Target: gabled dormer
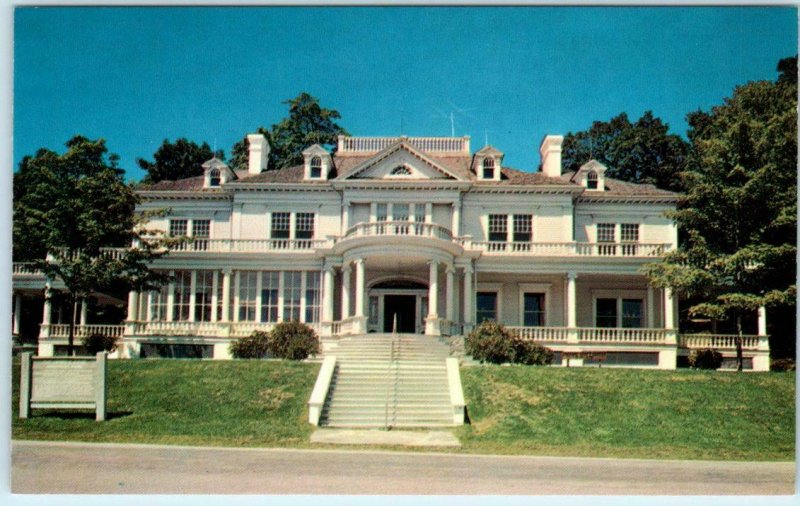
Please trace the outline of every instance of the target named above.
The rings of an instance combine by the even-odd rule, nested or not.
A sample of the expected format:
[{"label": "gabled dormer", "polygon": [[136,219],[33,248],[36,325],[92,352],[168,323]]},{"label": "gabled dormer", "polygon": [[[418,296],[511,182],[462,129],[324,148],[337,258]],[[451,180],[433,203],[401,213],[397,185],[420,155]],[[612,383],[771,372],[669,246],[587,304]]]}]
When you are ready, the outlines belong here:
[{"label": "gabled dormer", "polygon": [[204,170],[204,188],[218,188],[222,185],[237,178],[235,174],[224,162],[214,157],[201,165]]},{"label": "gabled dormer", "polygon": [[583,186],[588,191],[605,191],[605,182],[604,177],[607,167],[594,159],[581,166],[571,179],[571,181]]},{"label": "gabled dormer", "polygon": [[304,159],[304,180],[318,180],[322,181],[327,180],[331,169],[331,156],[323,147],[318,144],[314,144],[302,152]]},{"label": "gabled dormer", "polygon": [[473,159],[473,165],[472,170],[476,175],[478,180],[495,181],[500,181],[502,161],[504,154],[491,146],[487,145],[476,153]]}]

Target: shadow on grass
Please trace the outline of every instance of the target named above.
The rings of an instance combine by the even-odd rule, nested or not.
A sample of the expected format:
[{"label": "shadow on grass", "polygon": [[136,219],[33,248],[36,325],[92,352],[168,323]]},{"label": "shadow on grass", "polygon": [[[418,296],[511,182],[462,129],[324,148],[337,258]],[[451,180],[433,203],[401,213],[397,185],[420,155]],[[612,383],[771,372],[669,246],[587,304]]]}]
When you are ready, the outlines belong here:
[{"label": "shadow on grass", "polygon": [[[95,420],[96,413],[92,412],[76,412],[54,411],[47,411],[45,412],[33,413],[31,418],[55,418],[63,420],[81,420],[79,419]],[[106,415],[106,421],[126,417],[132,415],[133,411],[119,411],[117,412],[108,412]]]}]

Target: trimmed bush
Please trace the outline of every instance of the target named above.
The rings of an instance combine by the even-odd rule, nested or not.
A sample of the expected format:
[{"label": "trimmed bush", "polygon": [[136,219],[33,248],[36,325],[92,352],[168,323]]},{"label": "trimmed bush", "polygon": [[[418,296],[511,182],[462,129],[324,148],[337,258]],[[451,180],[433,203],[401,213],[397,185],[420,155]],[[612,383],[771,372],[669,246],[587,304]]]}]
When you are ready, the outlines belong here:
[{"label": "trimmed bush", "polygon": [[515,354],[514,358],[514,362],[526,365],[549,365],[553,362],[554,355],[553,351],[533,341],[521,339],[517,336],[513,336],[513,345]]},{"label": "trimmed bush", "polygon": [[278,358],[282,358],[294,360],[304,360],[310,355],[315,355],[319,353],[319,340],[314,330],[306,324],[297,321],[279,322],[270,333],[267,342],[267,348],[271,356]]},{"label": "trimmed bush", "polygon": [[266,358],[268,351],[268,347],[269,333],[260,331],[254,331],[251,335],[239,339],[231,343],[230,348],[231,353],[234,358],[245,359],[259,359]]},{"label": "trimmed bush", "polygon": [[119,338],[98,333],[97,333],[82,337],[82,344],[88,354],[95,355],[100,352],[104,351],[111,353],[117,349],[119,342]]},{"label": "trimmed bush", "polygon": [[779,372],[796,371],[796,365],[794,359],[785,358],[783,359],[778,359],[771,361],[770,368],[771,371]]},{"label": "trimmed bush", "polygon": [[513,361],[515,354],[514,347],[512,341],[513,335],[506,330],[504,326],[493,320],[484,320],[480,325],[472,330],[465,339],[465,351],[475,359],[481,362],[486,362],[499,364]]},{"label": "trimmed bush", "polygon": [[722,355],[718,351],[711,349],[702,349],[700,350],[692,350],[689,355],[689,364],[692,368],[710,370],[717,370],[722,364]]}]

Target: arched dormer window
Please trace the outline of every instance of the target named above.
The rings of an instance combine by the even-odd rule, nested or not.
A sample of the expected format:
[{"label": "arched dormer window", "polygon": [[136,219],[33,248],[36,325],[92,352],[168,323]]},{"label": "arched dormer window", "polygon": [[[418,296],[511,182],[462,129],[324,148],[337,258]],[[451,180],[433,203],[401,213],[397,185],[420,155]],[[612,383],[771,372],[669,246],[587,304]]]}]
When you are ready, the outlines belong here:
[{"label": "arched dormer window", "polygon": [[589,171],[587,175],[587,189],[594,190],[598,189],[598,176],[597,172],[593,171]]},{"label": "arched dormer window", "polygon": [[485,158],[483,161],[483,179],[494,179],[495,169],[495,163],[493,158]]},{"label": "arched dormer window", "polygon": [[221,173],[219,169],[215,168],[209,171],[209,187],[219,187],[221,183]]},{"label": "arched dormer window", "polygon": [[310,166],[310,178],[320,178],[322,174],[322,158],[316,156],[311,159]]},{"label": "arched dormer window", "polygon": [[408,176],[413,175],[411,171],[408,167],[404,166],[400,166],[396,167],[391,171],[390,175],[395,176]]}]

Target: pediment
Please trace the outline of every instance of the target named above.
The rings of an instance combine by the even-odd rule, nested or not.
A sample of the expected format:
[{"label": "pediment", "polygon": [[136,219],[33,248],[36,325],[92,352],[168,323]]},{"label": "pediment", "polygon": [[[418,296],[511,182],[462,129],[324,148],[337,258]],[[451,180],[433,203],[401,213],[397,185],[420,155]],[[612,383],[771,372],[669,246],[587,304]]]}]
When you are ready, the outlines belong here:
[{"label": "pediment", "polygon": [[353,168],[348,174],[344,175],[342,179],[353,179],[410,180],[456,180],[460,178],[438,163],[405,142],[399,142],[387,148]]}]

